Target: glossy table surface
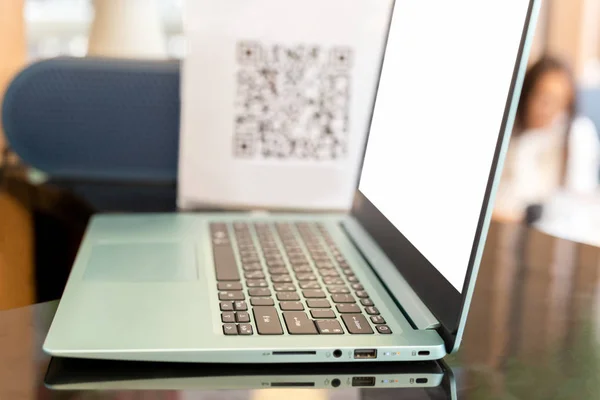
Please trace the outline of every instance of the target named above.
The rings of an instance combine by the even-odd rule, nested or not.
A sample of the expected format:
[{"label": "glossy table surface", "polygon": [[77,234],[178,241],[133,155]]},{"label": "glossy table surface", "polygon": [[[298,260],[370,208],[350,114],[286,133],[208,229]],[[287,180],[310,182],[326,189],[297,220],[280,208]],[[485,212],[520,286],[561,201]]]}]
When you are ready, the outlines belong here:
[{"label": "glossy table surface", "polygon": [[[322,366],[298,365],[285,367],[235,366],[180,366],[122,363],[74,362],[67,360],[53,360],[51,372],[44,381],[50,360],[40,349],[58,302],[50,301],[27,307],[0,311],[0,399],[293,399],[444,399],[457,397],[463,399],[575,399],[600,398],[600,306],[599,279],[600,249],[594,247],[552,237],[532,229],[514,224],[492,223],[461,351],[444,359],[451,369],[443,375],[443,365],[388,364],[384,365]],[[429,370],[435,370],[443,384],[433,388],[418,387],[414,379]],[[379,386],[391,385],[386,388],[353,388],[351,377],[373,377]],[[392,388],[394,379],[407,379],[407,388]],[[291,382],[302,387],[287,387]]]}]

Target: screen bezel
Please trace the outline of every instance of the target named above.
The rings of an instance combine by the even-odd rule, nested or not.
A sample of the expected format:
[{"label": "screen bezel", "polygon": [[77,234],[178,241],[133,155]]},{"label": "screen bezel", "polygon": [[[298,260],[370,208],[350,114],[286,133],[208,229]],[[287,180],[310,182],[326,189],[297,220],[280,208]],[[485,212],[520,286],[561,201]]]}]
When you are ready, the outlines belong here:
[{"label": "screen bezel", "polygon": [[[503,165],[505,145],[509,142],[514,121],[513,107],[517,104],[521,89],[517,84],[522,78],[524,66],[529,56],[530,40],[535,26],[532,22],[539,0],[529,0],[529,3],[506,103],[492,162],[470,255],[462,292],[457,290],[397,228],[358,190],[351,212],[354,217],[376,242],[440,323],[438,331],[444,340],[448,352],[454,351],[465,321],[474,286],[470,281],[476,278],[481,250],[484,245],[492,209],[492,196]],[[387,35],[380,70],[380,75],[384,64],[388,41]],[[370,123],[362,158],[363,166],[367,147],[371,124]],[[390,18],[390,27],[393,19],[394,4]],[[376,90],[371,122],[376,104]],[[357,189],[360,181],[360,173],[357,183]]]}]

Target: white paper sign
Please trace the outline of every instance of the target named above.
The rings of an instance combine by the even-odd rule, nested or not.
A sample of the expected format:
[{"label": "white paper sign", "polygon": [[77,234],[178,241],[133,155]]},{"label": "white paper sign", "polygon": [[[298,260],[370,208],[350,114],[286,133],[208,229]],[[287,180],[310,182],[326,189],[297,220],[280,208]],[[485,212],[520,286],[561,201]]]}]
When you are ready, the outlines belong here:
[{"label": "white paper sign", "polygon": [[187,2],[184,23],[188,44],[188,52],[182,67],[182,109],[180,139],[178,202],[180,208],[207,206],[230,208],[349,210],[355,191],[375,94],[392,4],[392,0],[314,0],[293,1],[272,0],[199,0]]}]

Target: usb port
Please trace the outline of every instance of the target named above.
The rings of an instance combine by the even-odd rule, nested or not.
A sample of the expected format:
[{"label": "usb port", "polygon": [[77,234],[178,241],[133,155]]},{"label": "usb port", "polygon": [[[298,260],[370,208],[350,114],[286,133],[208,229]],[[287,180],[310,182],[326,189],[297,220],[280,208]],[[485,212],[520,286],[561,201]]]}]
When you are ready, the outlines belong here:
[{"label": "usb port", "polygon": [[375,386],[375,377],[353,377],[352,380],[352,386],[355,387],[364,387]]},{"label": "usb port", "polygon": [[358,349],[354,351],[354,358],[357,359],[373,359],[377,357],[377,350],[375,349]]}]

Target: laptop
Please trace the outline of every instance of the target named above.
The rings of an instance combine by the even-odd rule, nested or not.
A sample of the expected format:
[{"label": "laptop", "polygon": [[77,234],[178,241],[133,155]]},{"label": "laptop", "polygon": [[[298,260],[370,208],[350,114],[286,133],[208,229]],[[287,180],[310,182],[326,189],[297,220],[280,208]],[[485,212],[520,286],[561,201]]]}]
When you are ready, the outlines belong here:
[{"label": "laptop", "polygon": [[493,200],[513,124],[540,2],[515,0],[492,3],[473,0],[439,1],[433,9],[428,2],[397,1],[392,10],[377,92],[374,96],[371,122],[355,201],[349,213],[201,213],[97,215],[89,224],[43,349],[54,356],[144,361],[228,363],[287,363],[417,361],[440,359],[459,349],[491,215]]},{"label": "laptop", "polygon": [[[158,363],[80,359],[72,358],[52,358],[43,383],[52,390],[100,390],[105,391],[170,390],[185,391],[278,389],[282,388],[339,389],[356,389],[356,394],[363,389],[377,389],[386,391],[393,398],[411,394],[415,391],[423,391],[429,393],[437,399],[456,399],[456,381],[452,370],[442,361],[429,361],[409,363],[381,363],[291,364],[238,364]],[[359,397],[348,392],[345,398]]]}]

